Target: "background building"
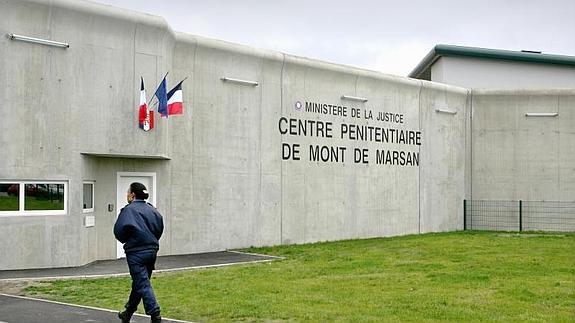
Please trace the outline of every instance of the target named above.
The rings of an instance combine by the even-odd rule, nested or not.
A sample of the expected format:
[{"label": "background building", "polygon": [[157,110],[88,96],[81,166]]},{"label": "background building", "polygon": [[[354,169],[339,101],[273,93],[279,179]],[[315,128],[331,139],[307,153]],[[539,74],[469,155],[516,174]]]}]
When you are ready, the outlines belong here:
[{"label": "background building", "polygon": [[575,88],[575,57],[562,55],[553,55],[530,51],[514,51],[446,45],[436,45],[409,75],[409,77],[470,88],[499,89],[531,89],[554,88]]}]

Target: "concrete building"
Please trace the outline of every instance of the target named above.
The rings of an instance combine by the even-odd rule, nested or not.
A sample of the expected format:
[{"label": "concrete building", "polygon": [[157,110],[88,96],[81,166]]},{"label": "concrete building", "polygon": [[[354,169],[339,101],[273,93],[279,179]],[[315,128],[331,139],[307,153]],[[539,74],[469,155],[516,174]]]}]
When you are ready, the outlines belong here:
[{"label": "concrete building", "polygon": [[[548,202],[553,201],[564,202],[575,201],[575,191],[572,184],[575,180],[575,136],[573,120],[575,101],[572,93],[575,88],[575,57],[524,51],[520,52],[446,45],[437,45],[410,74],[410,77],[469,88],[471,100],[470,149],[468,157],[470,172],[466,182],[471,184],[469,197],[476,200],[539,201]],[[559,212],[550,210],[539,212]]]},{"label": "concrete building", "polygon": [[575,88],[575,57],[562,55],[552,55],[534,51],[514,51],[447,45],[436,45],[409,75],[409,77],[469,88],[494,89],[531,89],[554,88]]},{"label": "concrete building", "polygon": [[[163,18],[77,0],[0,0],[0,32],[10,37],[0,37],[0,112],[0,145],[3,151],[0,172],[0,270],[27,268],[78,266],[97,260],[123,256],[111,231],[130,181],[142,181],[151,189],[151,201],[165,217],[166,228],[159,254],[184,254],[244,247],[462,230],[462,199],[497,194],[488,189],[496,175],[508,188],[499,194],[512,197],[528,194],[534,199],[550,196],[573,201],[575,152],[571,143],[575,142],[575,90],[533,91],[483,91],[378,73],[215,40],[173,31]],[[138,129],[139,77],[145,78],[149,96],[168,70],[170,87],[183,78],[184,115],[158,120],[152,132]],[[525,112],[559,112],[554,119],[525,119]],[[514,177],[526,173],[536,176],[527,183]],[[557,170],[552,180],[545,177],[549,164]],[[532,163],[521,164],[516,157],[525,155]],[[530,183],[543,184],[540,190],[528,190]],[[498,153],[511,147],[514,155]],[[498,114],[505,108],[505,119]]]}]

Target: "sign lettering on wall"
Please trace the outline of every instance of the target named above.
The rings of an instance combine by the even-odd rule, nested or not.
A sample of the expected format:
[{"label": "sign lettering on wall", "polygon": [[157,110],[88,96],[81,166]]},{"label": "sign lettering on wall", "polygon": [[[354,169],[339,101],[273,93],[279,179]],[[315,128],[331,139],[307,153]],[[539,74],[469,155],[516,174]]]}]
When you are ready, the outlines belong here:
[{"label": "sign lettering on wall", "polygon": [[[297,111],[308,113],[310,117],[296,118],[283,116],[279,118],[278,127],[280,134],[291,137],[305,137],[317,139],[318,143],[312,143],[305,146],[293,141],[283,142],[281,148],[282,160],[292,160],[297,161],[306,160],[310,162],[369,164],[403,166],[419,166],[420,157],[419,150],[421,143],[421,131],[410,130],[403,127],[405,119],[403,114],[391,112],[380,112],[373,113],[372,109],[341,106],[322,103],[304,102],[297,101],[294,106]],[[374,121],[373,124],[357,124],[345,121],[340,122],[326,121],[311,118],[317,114],[344,117],[349,117],[353,120]],[[328,145],[330,140],[338,140],[339,144]],[[343,142],[350,145],[341,144]]]}]

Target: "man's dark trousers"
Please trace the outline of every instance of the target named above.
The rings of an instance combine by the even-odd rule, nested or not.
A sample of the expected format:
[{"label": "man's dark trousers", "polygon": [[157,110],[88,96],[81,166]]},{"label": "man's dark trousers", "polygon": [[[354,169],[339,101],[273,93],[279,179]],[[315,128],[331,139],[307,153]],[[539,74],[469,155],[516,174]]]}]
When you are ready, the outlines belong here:
[{"label": "man's dark trousers", "polygon": [[128,302],[125,307],[128,312],[135,312],[140,301],[143,300],[143,302],[146,314],[153,316],[160,314],[160,308],[156,300],[151,284],[150,279],[155,265],[157,250],[145,250],[143,251],[139,251],[127,253],[126,256],[129,269],[132,280],[132,287]]}]

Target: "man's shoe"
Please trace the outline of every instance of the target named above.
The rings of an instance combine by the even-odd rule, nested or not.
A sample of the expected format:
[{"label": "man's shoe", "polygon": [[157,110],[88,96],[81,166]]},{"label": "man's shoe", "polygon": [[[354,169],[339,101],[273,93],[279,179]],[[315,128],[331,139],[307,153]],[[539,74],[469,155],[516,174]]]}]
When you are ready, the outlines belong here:
[{"label": "man's shoe", "polygon": [[162,322],[162,320],[161,316],[157,315],[156,316],[152,316],[151,319],[151,323],[158,323]]},{"label": "man's shoe", "polygon": [[131,318],[133,314],[133,312],[129,312],[125,310],[126,311],[120,312],[118,313],[118,317],[121,321],[123,323],[129,323]]}]

